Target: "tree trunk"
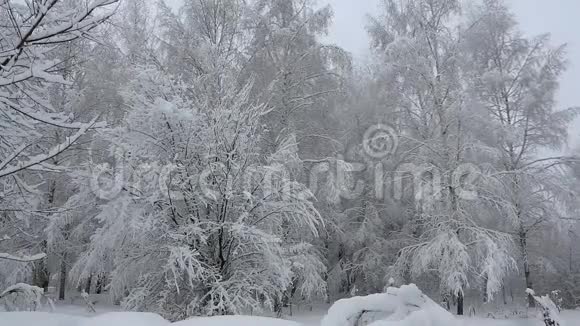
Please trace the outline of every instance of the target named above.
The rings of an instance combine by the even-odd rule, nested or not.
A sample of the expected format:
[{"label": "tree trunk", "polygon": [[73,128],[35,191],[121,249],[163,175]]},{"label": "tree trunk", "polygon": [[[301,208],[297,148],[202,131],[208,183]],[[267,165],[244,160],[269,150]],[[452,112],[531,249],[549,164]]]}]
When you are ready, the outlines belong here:
[{"label": "tree trunk", "polygon": [[449,292],[444,292],[440,295],[442,296],[442,300],[443,306],[447,311],[451,311],[451,303],[450,296]]},{"label": "tree trunk", "polygon": [[85,292],[88,294],[90,294],[90,292],[92,280],[93,275],[91,273],[87,279],[85,287]]},{"label": "tree trunk", "polygon": [[463,292],[460,291],[458,295],[457,302],[457,315],[463,315],[464,313],[464,299]]},{"label": "tree trunk", "polygon": [[505,285],[506,284],[502,285],[502,293],[503,301],[504,305],[507,305],[507,298]]},{"label": "tree trunk", "polygon": [[[46,258],[33,262],[32,267],[32,275],[33,277],[32,284],[39,287],[43,288],[46,293],[48,291],[49,279],[49,274],[47,268]],[[47,250],[42,249],[44,253]],[[47,243],[44,241],[44,245]]]},{"label": "tree trunk", "polygon": [[97,276],[97,280],[95,289],[95,293],[97,294],[101,294],[102,292],[105,280],[105,278],[104,274],[98,274]]},{"label": "tree trunk", "polygon": [[61,261],[60,270],[60,274],[59,295],[59,300],[65,300],[66,280],[67,276],[66,265],[66,253],[64,253]]},{"label": "tree trunk", "polygon": [[487,273],[484,277],[483,286],[483,290],[482,288],[483,294],[483,303],[488,303],[489,299],[487,291],[488,281]]},{"label": "tree trunk", "polygon": [[513,289],[510,285],[510,294],[511,302],[513,303],[515,299],[514,298]]},{"label": "tree trunk", "polygon": [[[529,261],[527,251],[527,233],[522,230],[519,235],[520,237],[520,244],[522,255],[526,288],[533,290],[533,284],[531,279],[530,272]],[[528,293],[527,295],[528,301],[528,305],[530,308],[534,308],[536,304],[534,299],[532,295]]]},{"label": "tree trunk", "polygon": [[[525,262],[524,265],[524,271],[525,275],[526,287],[528,289],[533,289],[533,283],[532,283],[530,275],[529,266],[527,262]],[[535,300],[534,300],[532,295],[530,294],[528,294],[528,303],[529,307],[534,308],[535,306]]]},{"label": "tree trunk", "polygon": [[282,316],[282,303],[281,298],[277,298],[274,300],[273,309],[276,314],[276,318],[281,318]]}]

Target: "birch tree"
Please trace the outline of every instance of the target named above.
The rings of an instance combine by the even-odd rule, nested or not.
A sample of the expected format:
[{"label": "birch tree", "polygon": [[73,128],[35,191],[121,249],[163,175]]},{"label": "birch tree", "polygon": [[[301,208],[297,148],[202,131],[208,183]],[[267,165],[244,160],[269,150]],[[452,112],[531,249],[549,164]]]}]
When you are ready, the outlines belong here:
[{"label": "birch tree", "polygon": [[[557,108],[556,95],[561,75],[566,70],[565,46],[551,46],[549,35],[526,38],[521,34],[513,17],[502,1],[489,0],[476,10],[472,19],[477,28],[473,28],[468,35],[471,62],[476,63],[474,89],[487,112],[487,125],[492,136],[486,140],[496,155],[497,178],[503,186],[512,211],[506,218],[511,222],[511,230],[519,246],[521,265],[527,288],[533,289],[531,270],[532,259],[529,252],[530,242],[541,228],[559,222],[559,218],[566,215],[573,193],[566,176],[570,173],[567,166],[576,161],[576,157],[564,155],[552,156],[544,154],[550,150],[561,150],[567,139],[567,128],[577,113],[578,108],[562,109]],[[529,306],[535,305],[532,295],[528,295]]]},{"label": "birch tree", "polygon": [[412,222],[415,241],[402,248],[395,266],[402,274],[409,273],[412,278],[435,271],[439,279],[441,293],[449,292],[457,297],[457,314],[463,314],[463,301],[464,291],[475,279],[478,283],[482,278],[486,284],[485,291],[491,295],[499,290],[504,277],[513,267],[510,251],[511,241],[507,234],[488,228],[484,222],[487,198],[479,193],[474,196],[464,196],[464,179],[469,180],[471,189],[486,187],[474,181],[479,176],[480,170],[468,164],[477,162],[477,154],[481,149],[479,142],[470,131],[475,127],[465,86],[468,79],[462,65],[462,45],[464,40],[458,22],[461,18],[459,1],[435,0],[429,1],[384,1],[386,18],[374,20],[369,29],[375,46],[384,61],[386,73],[392,76],[388,84],[391,96],[396,97],[401,108],[396,120],[402,127],[400,137],[415,148],[409,165],[399,166],[400,172],[412,173],[415,185],[414,218]]}]

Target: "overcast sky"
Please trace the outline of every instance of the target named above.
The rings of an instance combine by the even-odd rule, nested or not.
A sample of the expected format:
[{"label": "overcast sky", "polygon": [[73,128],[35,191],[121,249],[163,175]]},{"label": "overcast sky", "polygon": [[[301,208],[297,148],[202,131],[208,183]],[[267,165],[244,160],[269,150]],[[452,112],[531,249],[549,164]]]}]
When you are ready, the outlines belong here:
[{"label": "overcast sky", "polygon": [[[580,0],[507,0],[516,16],[524,33],[531,36],[550,32],[554,44],[568,43],[568,58],[570,62],[569,69],[562,78],[561,88],[558,96],[559,107],[564,108],[575,106],[580,106],[580,49]],[[327,3],[332,5],[335,14],[333,26],[327,41],[333,42],[351,52],[357,58],[363,58],[368,51],[368,44],[369,40],[365,30],[366,15],[377,13],[379,6],[379,0],[321,0],[321,3]],[[570,132],[571,145],[580,144],[580,121],[576,121]]]},{"label": "overcast sky", "polygon": [[[580,106],[580,90],[579,85],[580,77],[580,0],[507,0],[516,16],[524,33],[531,36],[546,33],[551,33],[554,44],[568,43],[568,58],[570,62],[570,68],[563,77],[558,98],[560,107],[565,108],[573,106]],[[364,58],[368,51],[369,40],[365,30],[367,13],[373,15],[378,13],[379,5],[379,0],[319,0],[321,5],[326,3],[332,5],[335,14],[334,21],[327,41],[337,44],[350,52],[358,59]],[[580,144],[580,119],[571,132],[571,139],[576,144]],[[167,0],[170,4],[175,5],[183,0]]]}]

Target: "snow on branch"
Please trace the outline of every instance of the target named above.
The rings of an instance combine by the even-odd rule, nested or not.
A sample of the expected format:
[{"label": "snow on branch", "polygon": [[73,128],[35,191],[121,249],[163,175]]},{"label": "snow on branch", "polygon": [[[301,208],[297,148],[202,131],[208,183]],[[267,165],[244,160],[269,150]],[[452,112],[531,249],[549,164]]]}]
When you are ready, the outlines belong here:
[{"label": "snow on branch", "polygon": [[40,260],[46,257],[46,253],[40,253],[35,255],[29,256],[17,256],[7,253],[0,253],[0,259],[11,260],[11,261],[22,262],[31,262],[35,261]]},{"label": "snow on branch", "polygon": [[[57,115],[45,112],[39,113],[31,110],[25,107],[14,105],[9,102],[1,97],[0,98],[0,102],[3,102],[9,108],[25,116],[38,122],[57,127],[67,129],[81,129],[85,124],[81,122],[65,122],[62,118],[57,116]],[[102,123],[94,124],[94,128],[104,127],[104,124]]]},{"label": "snow on branch", "polygon": [[20,293],[31,294],[35,296],[36,296],[40,293],[41,296],[44,291],[41,288],[27,284],[23,283],[19,283],[14,285],[13,285],[4,290],[1,294],[0,292],[0,298],[4,298],[6,295],[14,293]]},{"label": "snow on branch", "polygon": [[[44,295],[44,290],[39,287],[23,283],[17,283],[4,290],[0,295],[0,300],[4,298],[7,311],[19,311],[23,309],[29,311],[35,311],[43,306],[41,300]],[[51,299],[47,298],[48,303],[53,307]],[[14,294],[14,296],[10,295]]]},{"label": "snow on branch", "polygon": [[[58,44],[64,44],[80,37],[88,36],[87,33],[110,17],[115,12],[112,6],[119,0],[92,0],[81,6],[71,6],[68,2],[60,0],[49,0],[45,1],[31,0],[24,5],[13,1],[0,1],[0,11],[3,17],[9,17],[0,39],[0,110],[4,116],[2,123],[3,135],[10,136],[0,144],[0,178],[28,169],[34,169],[44,164],[50,159],[65,151],[90,129],[105,126],[95,120],[88,123],[71,121],[71,116],[63,112],[63,108],[53,108],[46,95],[50,84],[71,84],[55,69],[62,61],[53,59]],[[47,132],[46,127],[52,127],[75,130],[75,133],[60,144],[30,153],[29,149],[38,147],[39,139]]]},{"label": "snow on branch", "polygon": [[549,295],[537,296],[533,290],[528,288],[526,291],[527,294],[533,297],[533,298],[540,306],[542,312],[542,316],[545,326],[561,326],[559,310],[557,306],[550,297]]},{"label": "snow on branch", "polygon": [[[66,138],[65,141],[52,148],[48,153],[41,154],[34,157],[26,161],[22,161],[16,165],[6,167],[0,171],[0,178],[10,175],[42,163],[60,154],[69,148],[82,136],[90,129],[95,125],[97,118],[94,118],[91,122],[86,124],[75,133],[71,136]],[[6,165],[4,163],[0,163],[0,166]]]},{"label": "snow on branch", "polygon": [[[4,57],[0,65],[0,70],[10,71],[21,59],[24,49],[35,45],[63,43],[73,40],[83,35],[110,17],[113,13],[113,11],[104,12],[102,15],[96,16],[94,12],[117,2],[119,0],[99,0],[89,3],[84,9],[75,11],[66,11],[61,15],[55,13],[60,0],[53,0],[40,3],[38,1],[32,1],[37,4],[28,7],[32,12],[29,13],[32,19],[29,23],[24,24],[15,19],[11,21],[15,30],[19,30],[19,39],[12,50],[0,52],[0,58],[4,56],[3,53],[8,55]],[[2,9],[10,13],[12,17],[19,17],[10,1],[1,2]],[[27,30],[23,26],[30,26]]]}]

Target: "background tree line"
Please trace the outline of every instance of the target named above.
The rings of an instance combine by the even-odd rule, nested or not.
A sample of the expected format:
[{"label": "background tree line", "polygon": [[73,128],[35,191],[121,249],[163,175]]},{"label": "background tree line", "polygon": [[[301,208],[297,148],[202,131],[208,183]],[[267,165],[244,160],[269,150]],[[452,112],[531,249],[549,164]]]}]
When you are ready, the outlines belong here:
[{"label": "background tree line", "polygon": [[[59,298],[64,300],[68,290],[105,291],[126,309],[154,311],[174,320],[190,316],[266,311],[280,313],[292,303],[329,301],[349,295],[378,292],[391,283],[416,283],[429,294],[463,312],[464,302],[508,304],[525,298],[526,287],[542,292],[560,290],[565,307],[576,307],[580,298],[577,222],[577,158],[566,146],[569,128],[578,109],[557,107],[558,80],[566,67],[565,46],[552,45],[548,35],[524,37],[503,1],[415,0],[384,0],[382,12],[368,20],[373,62],[363,67],[341,48],[320,42],[332,23],[332,9],[309,0],[188,0],[175,12],[163,2],[135,1],[0,0],[0,285],[4,287],[22,281],[44,288],[59,287]],[[364,151],[365,131],[380,123],[394,129],[398,146],[384,158],[371,157]],[[466,199],[458,191],[467,181],[456,171],[466,165],[478,167],[468,186],[478,195]],[[402,197],[391,196],[393,176],[401,178]],[[338,174],[362,163],[365,168],[339,179]],[[313,169],[323,169],[313,188]],[[357,180],[364,186],[352,197]],[[385,196],[376,197],[377,184]]]}]

